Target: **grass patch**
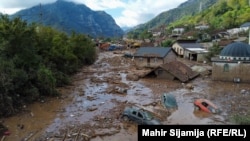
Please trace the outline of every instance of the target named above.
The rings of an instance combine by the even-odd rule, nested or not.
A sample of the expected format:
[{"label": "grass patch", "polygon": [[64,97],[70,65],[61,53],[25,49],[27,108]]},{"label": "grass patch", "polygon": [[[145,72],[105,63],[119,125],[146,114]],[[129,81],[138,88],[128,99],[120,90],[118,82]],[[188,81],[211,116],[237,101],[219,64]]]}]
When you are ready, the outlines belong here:
[{"label": "grass patch", "polygon": [[233,122],[237,124],[244,125],[250,125],[250,114],[244,115],[240,115],[236,114],[238,115],[233,115],[232,118]]}]

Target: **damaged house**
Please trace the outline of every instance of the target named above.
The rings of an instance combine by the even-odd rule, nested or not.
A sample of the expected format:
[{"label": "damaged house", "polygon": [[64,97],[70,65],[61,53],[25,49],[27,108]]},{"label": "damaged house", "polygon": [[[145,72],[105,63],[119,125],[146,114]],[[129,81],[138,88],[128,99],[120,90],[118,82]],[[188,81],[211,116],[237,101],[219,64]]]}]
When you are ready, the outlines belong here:
[{"label": "damaged house", "polygon": [[193,79],[199,75],[199,73],[192,70],[190,67],[179,61],[177,61],[177,55],[175,51],[170,47],[140,47],[134,54],[134,59],[135,63],[138,68],[144,68],[145,71],[138,76],[143,77],[150,77],[162,79],[173,80],[178,80],[182,82],[186,82],[192,79]]},{"label": "damaged house", "polygon": [[147,74],[144,75],[147,76],[155,76],[157,78],[171,80],[178,80],[184,83],[189,81],[193,79],[198,76],[199,76],[199,73],[194,71],[189,67],[181,62],[177,61],[173,61],[162,65],[154,69],[150,72]]},{"label": "damaged house", "polygon": [[163,64],[165,64],[172,61],[175,61],[177,57],[176,53],[173,51],[171,47],[140,47],[139,50],[138,48],[134,54],[134,59],[135,65],[139,68],[155,68]]}]

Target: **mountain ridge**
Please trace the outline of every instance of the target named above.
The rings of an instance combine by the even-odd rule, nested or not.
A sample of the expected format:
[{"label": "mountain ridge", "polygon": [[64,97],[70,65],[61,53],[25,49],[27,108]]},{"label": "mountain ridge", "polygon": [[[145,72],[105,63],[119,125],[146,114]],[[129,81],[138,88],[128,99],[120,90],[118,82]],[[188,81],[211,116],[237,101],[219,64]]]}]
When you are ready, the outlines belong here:
[{"label": "mountain ridge", "polygon": [[103,11],[94,11],[85,5],[67,1],[61,0],[57,0],[56,2],[48,4],[42,5],[37,5],[30,8],[21,10],[10,16],[13,17],[19,17],[24,20],[25,20],[29,23],[36,22],[47,26],[51,26],[55,28],[67,32],[65,33],[70,33],[73,31],[77,33],[87,34],[94,37],[111,37],[122,36],[124,33],[122,29],[117,25],[114,19],[110,15]]},{"label": "mountain ridge", "polygon": [[201,11],[199,10],[204,10],[208,8],[217,2],[217,0],[189,0],[187,1],[182,3],[177,7],[163,12],[159,14],[155,17],[149,21],[143,24],[138,25],[134,30],[142,31],[145,29],[150,29],[155,28],[162,25],[166,25],[172,22],[176,21],[180,19],[184,16],[189,15],[194,15]]}]

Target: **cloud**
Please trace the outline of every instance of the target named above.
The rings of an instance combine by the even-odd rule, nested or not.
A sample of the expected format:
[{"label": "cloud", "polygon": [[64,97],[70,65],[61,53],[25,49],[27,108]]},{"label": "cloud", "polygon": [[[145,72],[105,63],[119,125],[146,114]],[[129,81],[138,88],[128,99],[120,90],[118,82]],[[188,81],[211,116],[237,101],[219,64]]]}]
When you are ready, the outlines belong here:
[{"label": "cloud", "polygon": [[0,4],[0,12],[4,13],[5,14],[12,14],[22,9],[28,8],[39,4],[43,4],[52,3],[56,1],[57,0],[2,0]]},{"label": "cloud", "polygon": [[187,0],[168,0],[164,1],[160,0],[138,0],[134,1],[130,0],[123,12],[121,16],[117,18],[116,19],[117,24],[121,26],[121,27],[126,26],[133,26],[147,22],[152,19],[156,16],[164,11],[166,11],[175,8],[180,4]]},{"label": "cloud", "polygon": [[[72,1],[78,3],[84,4],[93,10],[100,10],[105,11],[113,17],[118,25],[121,27],[130,27],[147,22],[162,12],[165,11],[175,8],[180,4],[188,0],[66,0],[68,1]],[[12,14],[17,11],[22,9],[31,7],[35,5],[41,4],[45,4],[54,2],[57,0],[5,0],[0,2],[0,12],[6,13],[8,14]],[[119,13],[116,12],[119,11]]]},{"label": "cloud", "polygon": [[165,11],[175,8],[180,4],[188,0],[136,0],[78,0],[80,3],[80,1],[84,3],[89,7],[94,10],[98,10],[111,11],[107,9],[116,9],[120,8],[122,12],[121,12],[119,16],[113,16],[118,14],[114,13],[108,12],[115,20],[117,24],[121,27],[130,27],[147,22],[162,12]]},{"label": "cloud", "polygon": [[0,6],[0,7],[5,8],[25,8],[30,7],[36,5],[40,3],[46,4],[47,3],[52,3],[56,1],[57,0],[2,0]]},{"label": "cloud", "polygon": [[[126,6],[126,3],[121,0],[71,0],[72,1],[79,2],[77,3],[82,3],[86,5],[92,9],[93,10],[101,10],[114,9],[124,7]],[[69,1],[71,1],[69,0],[67,0]]]}]

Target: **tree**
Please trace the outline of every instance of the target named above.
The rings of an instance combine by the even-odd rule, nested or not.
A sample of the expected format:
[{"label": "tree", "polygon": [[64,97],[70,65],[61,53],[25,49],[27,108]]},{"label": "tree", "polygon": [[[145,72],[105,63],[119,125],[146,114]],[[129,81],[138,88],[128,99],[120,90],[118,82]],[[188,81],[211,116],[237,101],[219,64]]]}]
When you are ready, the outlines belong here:
[{"label": "tree", "polygon": [[217,45],[215,45],[207,50],[210,52],[207,53],[205,57],[206,57],[206,59],[210,61],[212,57],[216,57],[214,56],[219,55],[222,49],[222,48]]},{"label": "tree", "polygon": [[24,21],[18,18],[11,19],[6,15],[1,15],[0,18],[0,94],[0,109],[1,107],[0,117],[14,114],[25,104],[33,102],[42,96],[55,96],[59,94],[55,87],[65,85],[70,83],[69,76],[75,73],[80,68],[85,65],[88,65],[94,62],[96,56],[94,43],[86,36],[77,34],[72,34],[72,36],[66,35],[65,33],[57,31],[49,27],[38,26],[38,25],[34,23],[28,24]]},{"label": "tree", "polygon": [[35,31],[35,27],[33,24],[29,25],[24,21],[19,18],[15,18],[10,20],[7,15],[0,15],[0,52],[1,68],[0,70],[3,78],[1,84],[0,88],[3,93],[3,97],[0,99],[0,103],[5,103],[4,105],[6,109],[13,109],[7,112],[3,112],[0,114],[6,115],[13,114],[18,107],[23,103],[32,101],[38,97],[39,93],[36,84],[37,75],[36,74],[40,64],[40,58],[37,53],[36,42],[37,37]]},{"label": "tree", "polygon": [[147,30],[145,30],[139,35],[140,39],[149,39],[153,37],[152,33]]},{"label": "tree", "polygon": [[174,43],[174,41],[172,40],[166,40],[162,42],[161,45],[163,47],[171,47]]}]

